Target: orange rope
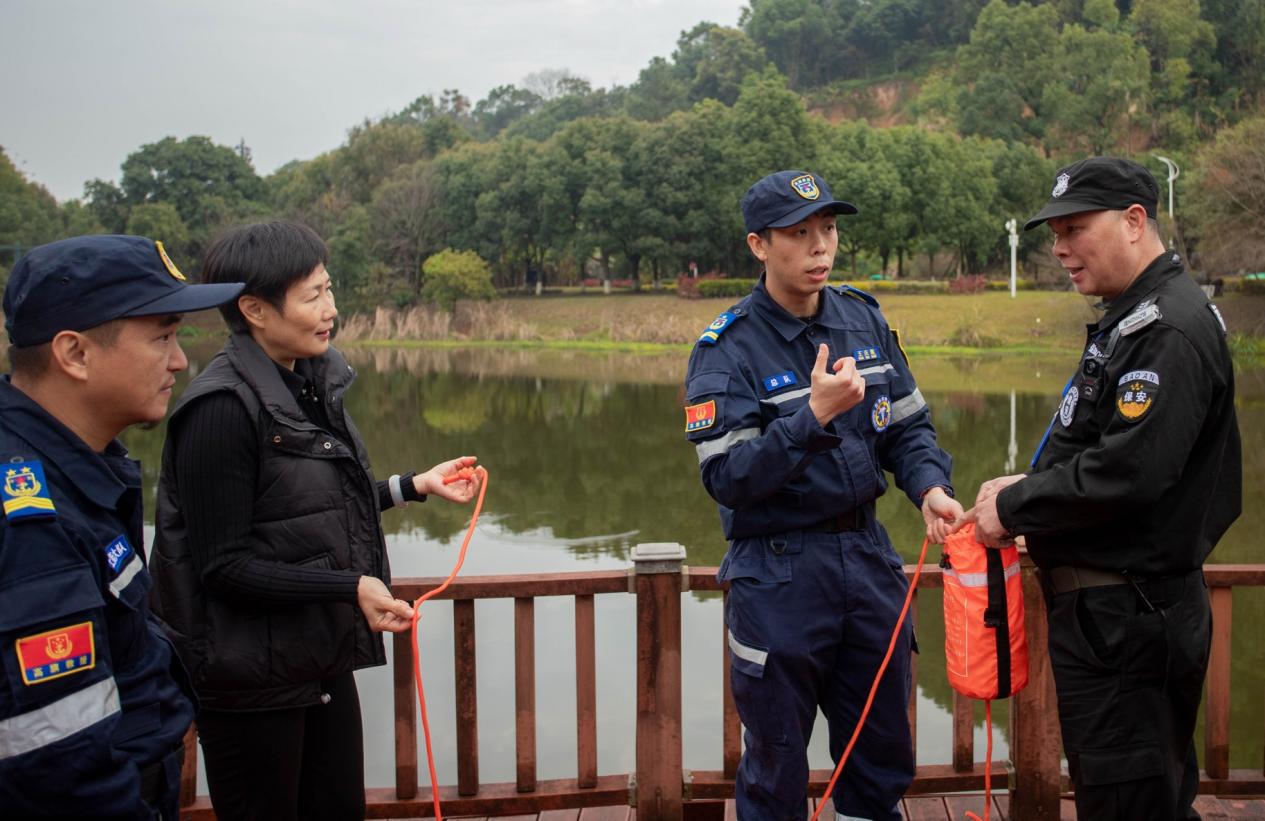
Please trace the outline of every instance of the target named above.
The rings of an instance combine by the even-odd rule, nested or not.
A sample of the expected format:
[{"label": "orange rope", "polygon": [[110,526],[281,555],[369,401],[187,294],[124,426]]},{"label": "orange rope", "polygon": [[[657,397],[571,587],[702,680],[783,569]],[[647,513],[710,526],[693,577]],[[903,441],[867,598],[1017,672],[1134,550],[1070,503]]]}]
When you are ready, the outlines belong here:
[{"label": "orange rope", "polygon": [[812,816],[812,821],[817,821],[826,800],[830,795],[857,740],[870,711],[878,687],[890,661],[899,637],[901,629],[911,603],[921,573],[930,539],[924,538],[919,559],[902,608],[892,634],[886,654],[880,665],[864,706],[852,735],[838,762],[821,801],[817,805]]},{"label": "orange rope", "polygon": [[[989,821],[989,817],[991,798],[991,762],[993,754],[993,738],[991,716],[991,699],[985,699],[987,739],[987,746],[985,768],[985,800],[983,821]],[[982,821],[977,814],[967,811],[966,816],[973,821]]]},{"label": "orange rope", "polygon": [[488,484],[488,474],[485,468],[478,466],[472,470],[463,468],[456,476],[445,480],[445,485],[459,479],[467,479],[477,472],[481,475],[481,487],[474,511],[460,550],[456,564],[446,580],[437,587],[425,593],[414,602],[414,614],[412,622],[411,636],[414,652],[414,674],[418,692],[435,817],[437,821],[442,821],[438,787],[420,665],[420,651],[418,641],[418,626],[421,604],[445,590],[456,577],[461,568],[478,519],[482,508]]}]

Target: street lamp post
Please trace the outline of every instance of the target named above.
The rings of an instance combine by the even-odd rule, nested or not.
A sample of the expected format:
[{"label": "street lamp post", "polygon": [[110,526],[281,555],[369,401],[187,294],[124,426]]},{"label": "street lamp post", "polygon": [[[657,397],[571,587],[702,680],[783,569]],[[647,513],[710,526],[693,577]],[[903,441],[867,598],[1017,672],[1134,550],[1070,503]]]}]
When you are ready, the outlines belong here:
[{"label": "street lamp post", "polygon": [[1173,183],[1180,174],[1180,169],[1176,163],[1169,158],[1156,154],[1151,155],[1166,165],[1168,173],[1167,181],[1168,183],[1168,212],[1171,219],[1175,219],[1173,199]]},{"label": "street lamp post", "polygon": [[1016,296],[1017,286],[1017,250],[1019,242],[1019,238],[1017,232],[1017,220],[1012,218],[1006,222],[1005,226],[1009,234],[1010,262],[1010,294],[1013,300]]}]

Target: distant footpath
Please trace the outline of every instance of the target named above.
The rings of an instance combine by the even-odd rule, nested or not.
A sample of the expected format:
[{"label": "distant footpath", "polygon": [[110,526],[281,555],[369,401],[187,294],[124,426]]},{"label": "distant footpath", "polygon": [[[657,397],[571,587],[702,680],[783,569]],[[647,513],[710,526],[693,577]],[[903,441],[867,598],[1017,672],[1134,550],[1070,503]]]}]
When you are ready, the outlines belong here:
[{"label": "distant footpath", "polygon": [[[737,300],[726,298],[687,300],[669,294],[646,292],[635,294],[507,297],[491,302],[460,302],[452,314],[425,308],[379,311],[347,317],[339,333],[340,343],[456,345],[492,343],[565,348],[651,351],[692,345],[709,323]],[[1098,317],[1091,300],[1074,292],[1020,291],[1013,300],[1006,291],[970,295],[885,295],[879,300],[885,315],[906,348],[946,353],[1044,353],[1080,348],[1084,343],[1085,325]],[[1265,354],[1265,296],[1233,293],[1215,299],[1231,331],[1231,344],[1237,357],[1258,358]]]}]

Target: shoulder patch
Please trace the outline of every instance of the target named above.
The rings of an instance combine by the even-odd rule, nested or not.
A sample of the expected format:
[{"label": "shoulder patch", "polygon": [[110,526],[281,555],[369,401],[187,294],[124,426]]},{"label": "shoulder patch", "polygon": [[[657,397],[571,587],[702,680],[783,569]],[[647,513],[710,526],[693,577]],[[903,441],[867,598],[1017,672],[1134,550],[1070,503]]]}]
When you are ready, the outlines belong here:
[{"label": "shoulder patch", "polygon": [[1121,320],[1119,327],[1121,336],[1128,336],[1146,327],[1163,317],[1159,309],[1154,303],[1145,303]]},{"label": "shoulder patch", "polygon": [[30,518],[40,518],[56,516],[56,512],[41,463],[35,460],[20,462],[14,462],[3,465],[3,481],[0,485],[0,498],[7,521],[14,522]]},{"label": "shoulder patch", "polygon": [[909,358],[901,342],[898,331],[894,328],[889,328],[892,337],[895,342],[900,353],[907,366],[909,365]]},{"label": "shoulder patch", "polygon": [[875,308],[879,308],[879,303],[875,297],[868,293],[858,289],[850,285],[843,285],[839,287],[839,293],[852,297],[868,304]]},{"label": "shoulder patch", "polygon": [[732,309],[719,315],[699,337],[698,343],[706,345],[715,345],[718,341],[721,334],[744,314],[738,309]]},{"label": "shoulder patch", "polygon": [[15,643],[23,685],[30,686],[91,669],[96,663],[93,627],[91,620],[18,639]]},{"label": "shoulder patch", "polygon": [[1228,335],[1228,328],[1221,313],[1215,304],[1209,302],[1208,307],[1216,319],[1224,335]]},{"label": "shoulder patch", "polygon": [[1138,422],[1147,415],[1157,401],[1160,387],[1160,376],[1156,371],[1136,370],[1124,374],[1118,381],[1116,397],[1116,408],[1122,418],[1129,423]]}]

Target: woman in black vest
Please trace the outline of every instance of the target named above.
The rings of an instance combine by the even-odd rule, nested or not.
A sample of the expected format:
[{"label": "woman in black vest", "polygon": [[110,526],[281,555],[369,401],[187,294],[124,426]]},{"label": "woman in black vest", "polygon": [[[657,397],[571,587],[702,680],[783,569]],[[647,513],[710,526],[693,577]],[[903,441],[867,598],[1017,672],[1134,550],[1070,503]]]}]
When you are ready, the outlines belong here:
[{"label": "woman in black vest", "polygon": [[211,244],[203,265],[203,282],[246,282],[239,299],[221,309],[232,333],[222,352],[188,386],[173,412],[163,456],[153,557],[154,603],[192,677],[202,708],[197,721],[212,802],[219,819],[363,819],[364,793],[362,726],[353,670],[386,662],[381,633],[408,630],[413,608],[391,595],[380,510],[435,495],[465,504],[477,493],[477,479],[444,485],[442,479],[476,463],[474,457],[459,457],[424,472],[375,481],[360,435],[345,410],[344,398],[355,372],[329,343],[336,312],[324,241],[304,224],[272,221],[234,229]]}]

